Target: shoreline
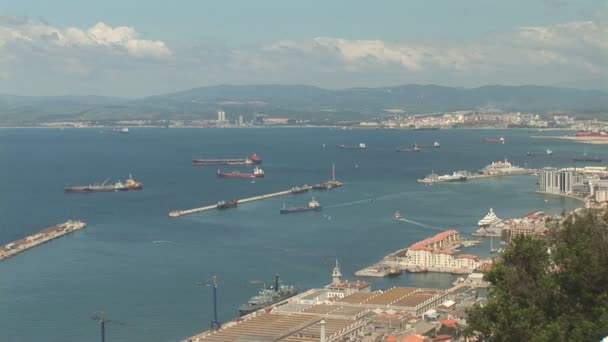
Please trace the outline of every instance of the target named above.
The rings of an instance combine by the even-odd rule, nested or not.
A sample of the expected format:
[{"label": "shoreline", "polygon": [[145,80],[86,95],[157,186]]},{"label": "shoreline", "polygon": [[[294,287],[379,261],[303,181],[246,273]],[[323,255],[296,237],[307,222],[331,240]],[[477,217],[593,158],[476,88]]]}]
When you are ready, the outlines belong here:
[{"label": "shoreline", "polygon": [[[567,194],[555,193],[545,192],[537,190],[536,193],[546,195],[551,195],[556,196],[573,199],[578,200],[586,204],[586,203],[585,199],[577,196]],[[583,206],[583,208],[585,207],[587,206]]]},{"label": "shoreline", "polygon": [[530,136],[530,138],[537,139],[549,139],[566,140],[571,141],[577,143],[597,145],[604,145],[608,144],[608,137],[604,138],[600,137],[587,137],[565,136],[539,136]]}]

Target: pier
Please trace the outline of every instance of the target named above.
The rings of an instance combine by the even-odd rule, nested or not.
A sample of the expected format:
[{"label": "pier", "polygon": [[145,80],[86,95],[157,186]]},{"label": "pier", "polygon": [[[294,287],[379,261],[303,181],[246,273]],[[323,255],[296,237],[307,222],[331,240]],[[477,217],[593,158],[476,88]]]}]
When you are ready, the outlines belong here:
[{"label": "pier", "polygon": [[[485,178],[493,178],[509,176],[528,175],[535,175],[539,172],[535,169],[525,169],[515,172],[506,172],[502,173],[498,172],[492,173],[466,173],[466,179],[461,181]],[[428,178],[418,179],[417,182],[422,183],[430,184],[446,182],[460,182],[461,180],[454,181],[454,179],[446,178]]]},{"label": "pier", "polygon": [[[305,185],[303,186],[297,187],[284,191],[261,195],[242,199],[237,200],[237,204],[242,204],[265,199],[282,196],[290,194],[295,194],[302,193],[294,191],[295,188],[304,189],[311,189],[310,186]],[[171,211],[169,214],[170,217],[175,218],[183,216],[212,210],[217,209],[217,204],[196,208],[184,210],[179,210]]]},{"label": "pier", "polygon": [[86,223],[74,220],[69,220],[67,222],[50,227],[39,232],[33,235],[28,236],[22,239],[6,244],[0,248],[0,261],[7,259],[27,250],[45,243],[52,240],[79,230],[86,227]]}]

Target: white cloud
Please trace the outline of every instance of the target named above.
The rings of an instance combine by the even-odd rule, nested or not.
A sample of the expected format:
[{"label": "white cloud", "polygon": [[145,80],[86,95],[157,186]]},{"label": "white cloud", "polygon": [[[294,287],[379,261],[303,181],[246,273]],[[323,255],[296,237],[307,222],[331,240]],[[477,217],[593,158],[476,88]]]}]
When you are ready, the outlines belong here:
[{"label": "white cloud", "polygon": [[28,19],[19,20],[12,18],[0,18],[0,48],[11,44],[29,44],[36,48],[55,48],[59,47],[70,48],[95,48],[115,53],[123,52],[132,57],[139,57],[164,58],[172,55],[171,51],[163,41],[139,39],[139,34],[133,27],[121,26],[113,28],[101,22],[86,30],[73,27],[61,29],[45,23]]}]

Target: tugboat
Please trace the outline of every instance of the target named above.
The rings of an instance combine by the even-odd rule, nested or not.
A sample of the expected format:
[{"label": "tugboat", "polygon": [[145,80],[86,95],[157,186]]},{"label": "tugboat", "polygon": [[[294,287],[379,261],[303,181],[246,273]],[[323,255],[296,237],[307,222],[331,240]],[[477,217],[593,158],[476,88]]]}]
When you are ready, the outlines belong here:
[{"label": "tugboat", "polygon": [[243,316],[279,302],[289,298],[297,294],[298,293],[298,289],[292,286],[287,286],[280,283],[278,275],[275,275],[275,280],[274,285],[263,289],[255,296],[250,299],[247,303],[239,307],[240,316]]},{"label": "tugboat", "polygon": [[107,192],[130,191],[139,190],[143,190],[143,184],[133,179],[131,174],[128,179],[123,183],[119,181],[114,184],[110,185],[105,184],[108,180],[105,181],[101,184],[92,184],[85,186],[81,186],[69,187],[64,189],[65,193],[76,193]]},{"label": "tugboat", "polygon": [[367,145],[364,143],[360,143],[357,145],[345,145],[343,144],[339,146],[342,149],[367,149]]},{"label": "tugboat", "polygon": [[234,200],[230,201],[219,201],[216,206],[217,209],[223,209],[236,208],[238,205],[238,200]]},{"label": "tugboat", "polygon": [[299,212],[318,211],[322,210],[322,207],[314,198],[309,202],[307,206],[301,207],[286,207],[285,204],[281,210],[280,208],[280,213],[283,214],[295,213]]},{"label": "tugboat", "polygon": [[252,173],[240,173],[239,171],[235,171],[228,173],[221,172],[219,169],[217,172],[217,176],[220,178],[263,178],[264,176],[264,171],[260,168],[256,166]]},{"label": "tugboat", "polygon": [[244,165],[257,165],[262,163],[262,159],[255,153],[245,159],[196,159],[192,160],[192,165],[197,166],[203,166],[224,165],[229,165],[233,166]]}]

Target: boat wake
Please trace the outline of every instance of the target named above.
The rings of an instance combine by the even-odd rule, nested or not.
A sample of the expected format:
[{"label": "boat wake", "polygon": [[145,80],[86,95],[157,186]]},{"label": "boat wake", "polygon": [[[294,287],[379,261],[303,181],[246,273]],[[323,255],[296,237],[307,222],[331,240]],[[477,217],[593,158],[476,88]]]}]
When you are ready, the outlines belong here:
[{"label": "boat wake", "polygon": [[156,240],[152,242],[154,243],[152,244],[162,243],[177,244],[176,242],[165,240]]},{"label": "boat wake", "polygon": [[444,231],[447,229],[443,229],[438,227],[432,226],[419,222],[404,218],[402,218],[397,221],[400,221],[410,223],[416,225],[420,227],[438,231]]}]

